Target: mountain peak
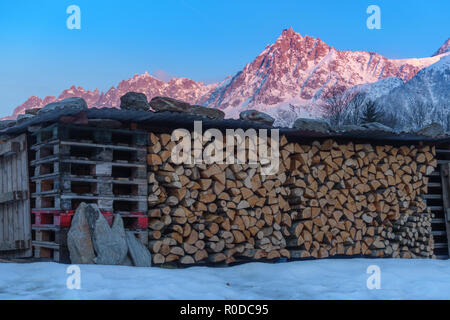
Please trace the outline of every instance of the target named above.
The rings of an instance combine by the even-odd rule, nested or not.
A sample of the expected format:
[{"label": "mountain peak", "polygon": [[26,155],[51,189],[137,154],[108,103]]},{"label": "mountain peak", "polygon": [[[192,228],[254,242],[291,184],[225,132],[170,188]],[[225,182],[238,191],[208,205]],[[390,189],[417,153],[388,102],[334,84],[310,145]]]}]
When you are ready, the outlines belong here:
[{"label": "mountain peak", "polygon": [[447,39],[447,40],[439,49],[433,56],[435,56],[445,53],[450,52],[450,38]]},{"label": "mountain peak", "polygon": [[283,30],[281,35],[280,38],[291,38],[297,36],[297,37],[301,37],[301,34],[294,31],[292,27],[287,28],[289,29],[285,29]]}]

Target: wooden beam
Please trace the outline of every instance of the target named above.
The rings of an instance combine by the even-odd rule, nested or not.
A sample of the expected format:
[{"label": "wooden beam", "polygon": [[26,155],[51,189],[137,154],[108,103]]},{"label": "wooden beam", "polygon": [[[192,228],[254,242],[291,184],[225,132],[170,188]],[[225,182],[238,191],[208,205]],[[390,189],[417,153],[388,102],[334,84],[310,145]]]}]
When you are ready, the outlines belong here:
[{"label": "wooden beam", "polygon": [[0,195],[0,204],[17,201],[24,200],[28,199],[27,198],[27,192],[25,191],[14,191],[12,192],[8,192],[1,194]]},{"label": "wooden beam", "polygon": [[7,251],[21,249],[26,249],[30,247],[28,245],[27,247],[26,241],[22,240],[19,240],[15,241],[8,241],[0,242],[0,251]]},{"label": "wooden beam", "polygon": [[446,163],[448,164],[442,164],[441,167],[442,190],[443,200],[443,207],[444,211],[446,228],[448,247],[449,254],[450,256],[450,163]]},{"label": "wooden beam", "polygon": [[18,142],[9,141],[5,143],[0,145],[0,156],[5,156],[3,157],[9,156],[16,153],[20,151],[20,143]]}]

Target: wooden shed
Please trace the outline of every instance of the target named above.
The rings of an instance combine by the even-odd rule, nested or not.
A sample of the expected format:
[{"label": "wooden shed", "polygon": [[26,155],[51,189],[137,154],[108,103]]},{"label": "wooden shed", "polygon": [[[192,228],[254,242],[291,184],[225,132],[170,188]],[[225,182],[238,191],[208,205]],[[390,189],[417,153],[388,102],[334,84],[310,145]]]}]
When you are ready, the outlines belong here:
[{"label": "wooden shed", "polygon": [[31,235],[30,210],[29,185],[28,162],[27,139],[26,134],[22,134],[6,141],[0,145],[0,258],[17,258],[28,257],[32,256]]},{"label": "wooden shed", "polygon": [[[273,261],[280,258],[325,258],[329,256],[431,258],[449,258],[450,202],[450,136],[429,137],[413,134],[376,131],[336,132],[324,133],[280,127],[283,174],[272,175],[263,179],[257,169],[248,166],[206,165],[195,167],[169,163],[171,151],[170,133],[177,128],[192,130],[194,121],[202,121],[204,129],[259,129],[268,127],[249,121],[212,119],[179,113],[122,110],[103,108],[69,114],[64,110],[41,114],[0,131],[0,217],[0,258],[34,257],[66,262],[68,258],[66,236],[74,211],[81,202],[96,203],[108,220],[114,214],[121,214],[125,221],[125,227],[133,231],[150,248],[154,264],[175,263],[186,265],[232,263],[240,261]],[[384,203],[389,203],[391,210],[383,211]],[[414,163],[409,172],[402,167]]]}]

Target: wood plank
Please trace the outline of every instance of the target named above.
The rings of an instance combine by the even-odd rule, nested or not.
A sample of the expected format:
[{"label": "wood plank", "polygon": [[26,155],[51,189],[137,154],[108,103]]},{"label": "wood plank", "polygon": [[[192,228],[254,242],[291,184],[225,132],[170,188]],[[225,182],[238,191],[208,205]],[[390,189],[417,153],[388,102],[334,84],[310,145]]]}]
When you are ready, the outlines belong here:
[{"label": "wood plank", "polygon": [[449,254],[450,256],[450,163],[449,163],[445,165],[441,165],[441,169],[442,189],[443,206],[446,223],[446,229],[448,248]]},{"label": "wood plank", "polygon": [[12,202],[17,201],[25,200],[29,197],[27,197],[27,192],[25,191],[11,191],[13,192],[9,192],[0,194],[0,204]]},{"label": "wood plank", "polygon": [[32,256],[31,239],[31,225],[29,191],[28,156],[26,141],[26,133],[7,141],[19,145],[17,152],[8,157],[0,157],[0,251],[8,251],[0,253],[3,258],[20,258]]}]

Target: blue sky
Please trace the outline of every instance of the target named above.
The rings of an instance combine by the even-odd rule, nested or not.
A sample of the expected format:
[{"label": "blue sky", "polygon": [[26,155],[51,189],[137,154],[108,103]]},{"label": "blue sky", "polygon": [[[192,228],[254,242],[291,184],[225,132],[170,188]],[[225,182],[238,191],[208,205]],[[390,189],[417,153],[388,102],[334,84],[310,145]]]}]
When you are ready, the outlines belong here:
[{"label": "blue sky", "polygon": [[[0,95],[0,116],[5,116],[30,96],[58,95],[62,90],[73,85],[80,85],[87,89],[107,90],[122,80],[146,71],[150,73],[160,70],[175,76],[208,82],[218,81],[238,71],[260,53],[267,44],[273,43],[284,29],[290,26],[297,32],[320,38],[337,49],[374,51],[391,58],[403,58],[429,56],[437,50],[450,35],[450,0],[371,1],[361,0],[332,1],[292,0],[275,1],[257,0],[224,1],[208,0],[130,0],[126,1],[80,0],[46,0],[34,1],[16,0],[12,1],[0,1]],[[381,30],[369,30],[366,26],[366,8],[373,3],[381,8]],[[67,15],[66,8],[74,4],[81,8],[81,30],[69,30],[66,26]]]}]

